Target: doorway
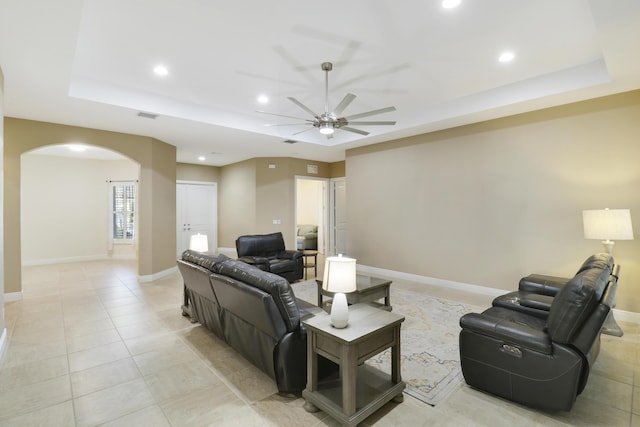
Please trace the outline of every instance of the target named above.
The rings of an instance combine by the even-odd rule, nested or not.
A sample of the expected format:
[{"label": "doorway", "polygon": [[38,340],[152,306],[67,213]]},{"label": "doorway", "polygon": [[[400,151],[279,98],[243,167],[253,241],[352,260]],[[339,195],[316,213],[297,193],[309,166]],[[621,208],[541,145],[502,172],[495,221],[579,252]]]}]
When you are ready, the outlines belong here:
[{"label": "doorway", "polygon": [[[296,249],[314,249],[323,254],[327,253],[328,246],[327,242],[328,232],[328,179],[303,177],[296,177],[295,182],[295,202]],[[317,240],[315,244],[307,242],[306,244],[299,240],[298,232],[301,228],[301,226],[317,227]]]}]

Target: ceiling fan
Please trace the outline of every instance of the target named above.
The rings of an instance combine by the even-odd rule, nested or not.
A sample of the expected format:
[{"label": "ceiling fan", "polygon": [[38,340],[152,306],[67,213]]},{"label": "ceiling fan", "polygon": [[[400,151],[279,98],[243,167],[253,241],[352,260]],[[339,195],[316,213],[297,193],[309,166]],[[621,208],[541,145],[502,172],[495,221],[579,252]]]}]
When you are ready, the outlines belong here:
[{"label": "ceiling fan", "polygon": [[353,125],[358,126],[381,125],[395,125],[396,121],[355,121],[353,120],[397,110],[394,106],[384,108],[347,116],[343,117],[339,117],[346,108],[357,96],[348,92],[337,106],[330,113],[328,98],[328,75],[334,65],[328,61],[321,64],[321,68],[325,73],[325,108],[323,113],[319,114],[309,108],[294,97],[287,98],[314,118],[307,119],[278,114],[262,111],[257,112],[271,115],[296,119],[305,121],[301,123],[277,124],[268,124],[265,126],[289,126],[305,124],[309,124],[313,127],[294,133],[293,136],[315,128],[319,129],[320,133],[325,135],[329,138],[333,138],[334,130],[338,129],[366,136],[370,133],[350,126]]}]

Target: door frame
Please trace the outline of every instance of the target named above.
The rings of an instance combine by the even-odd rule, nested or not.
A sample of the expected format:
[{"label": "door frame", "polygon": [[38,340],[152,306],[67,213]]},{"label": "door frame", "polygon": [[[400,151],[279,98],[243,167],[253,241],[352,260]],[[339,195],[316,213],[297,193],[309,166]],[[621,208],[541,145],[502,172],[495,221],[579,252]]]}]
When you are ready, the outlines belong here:
[{"label": "door frame", "polygon": [[[335,222],[335,212],[337,208],[337,204],[335,198],[335,187],[336,183],[342,182],[346,184],[346,177],[336,177],[329,180],[328,200],[329,230],[330,230],[328,243],[327,256],[334,256],[338,255],[337,242],[336,236],[337,226]],[[341,209],[346,209],[346,206],[340,206]]]}]

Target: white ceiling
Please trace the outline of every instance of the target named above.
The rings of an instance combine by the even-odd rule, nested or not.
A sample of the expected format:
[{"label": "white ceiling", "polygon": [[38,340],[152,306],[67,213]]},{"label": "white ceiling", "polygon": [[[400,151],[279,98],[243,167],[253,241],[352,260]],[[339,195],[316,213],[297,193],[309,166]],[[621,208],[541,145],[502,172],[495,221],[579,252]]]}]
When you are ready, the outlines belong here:
[{"label": "white ceiling", "polygon": [[[0,0],[0,64],[5,74],[5,115],[9,116],[151,136],[176,146],[178,161],[198,164],[198,155],[207,157],[203,163],[220,166],[253,157],[286,156],[331,162],[344,159],[345,149],[624,91],[640,88],[640,0],[463,0],[457,9],[442,9],[440,0],[365,0],[306,2],[297,0],[220,2],[197,0]],[[329,110],[349,92],[358,96],[343,116],[395,105],[398,111],[372,116],[364,120],[396,120],[396,126],[352,126],[370,132],[367,137],[339,130],[331,140],[312,130],[293,136],[309,126],[265,126],[299,121],[258,113],[256,109],[305,119],[311,117],[286,97],[294,97],[320,114],[324,109],[324,74],[319,65],[326,60],[335,64],[329,75]],[[515,53],[515,60],[506,65],[496,60],[505,49]],[[161,63],[169,69],[169,76],[157,77],[151,69]],[[271,101],[263,106],[256,101],[258,94],[268,95]],[[155,120],[138,117],[140,111],[159,115]],[[296,139],[296,144],[283,144],[285,139]]]}]

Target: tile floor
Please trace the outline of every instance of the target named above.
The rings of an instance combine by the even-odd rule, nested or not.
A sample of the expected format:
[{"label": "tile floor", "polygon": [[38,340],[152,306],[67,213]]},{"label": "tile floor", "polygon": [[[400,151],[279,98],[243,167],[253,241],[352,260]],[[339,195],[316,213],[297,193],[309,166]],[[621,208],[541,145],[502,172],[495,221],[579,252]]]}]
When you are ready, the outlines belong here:
[{"label": "tile floor", "polygon": [[[179,313],[183,290],[179,273],[151,283],[138,283],[134,262],[98,261],[23,268],[23,300],[6,304],[4,313],[10,343],[0,370],[0,426],[198,426],[202,425],[277,426],[334,426],[338,424],[321,412],[311,414],[304,411],[302,398],[278,396],[272,380],[237,355],[234,351],[198,325],[193,325]],[[640,426],[640,389],[639,332],[637,324],[623,323],[624,338],[603,337],[602,350],[586,389],[570,413],[548,413],[536,411],[478,392],[463,384],[435,408],[407,396],[402,404],[390,403],[366,420],[362,425],[389,426]],[[447,292],[440,288],[396,281],[394,285],[472,304],[487,306],[492,298],[461,292]]]}]

